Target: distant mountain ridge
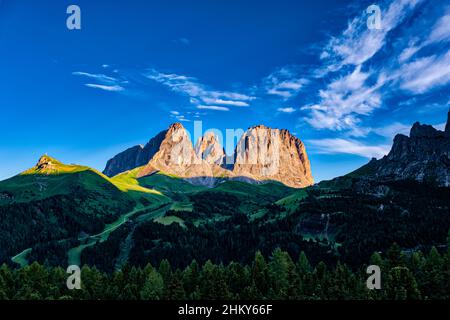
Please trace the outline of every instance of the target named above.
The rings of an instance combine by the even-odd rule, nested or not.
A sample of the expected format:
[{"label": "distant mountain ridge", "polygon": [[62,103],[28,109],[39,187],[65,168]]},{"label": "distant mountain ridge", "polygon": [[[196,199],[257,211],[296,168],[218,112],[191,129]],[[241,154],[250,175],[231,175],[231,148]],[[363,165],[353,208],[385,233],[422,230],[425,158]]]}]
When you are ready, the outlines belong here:
[{"label": "distant mountain ridge", "polygon": [[106,175],[110,177],[114,176],[122,172],[134,169],[134,168],[142,166],[148,163],[150,160],[158,150],[167,132],[167,130],[161,132],[151,139],[145,146],[139,145],[134,146],[118,154],[108,161],[105,170],[102,172]]},{"label": "distant mountain ridge", "polygon": [[409,137],[401,134],[396,136],[391,150],[388,155],[379,160],[375,164],[375,176],[379,178],[386,178],[390,177],[396,180],[412,179],[421,182],[426,182],[435,184],[442,187],[450,187],[450,112],[449,112],[445,131],[440,131],[429,125],[423,124],[416,122],[411,129]]},{"label": "distant mountain ridge", "polygon": [[438,130],[431,126],[417,122],[412,126],[409,136],[401,134],[396,134],[390,153],[379,160],[373,159],[367,164],[347,175],[328,181],[324,181],[320,183],[323,186],[327,185],[332,186],[349,187],[353,178],[360,182],[369,181],[377,182],[388,181],[413,180],[430,184],[440,187],[450,187],[450,112],[449,110],[445,131]]}]

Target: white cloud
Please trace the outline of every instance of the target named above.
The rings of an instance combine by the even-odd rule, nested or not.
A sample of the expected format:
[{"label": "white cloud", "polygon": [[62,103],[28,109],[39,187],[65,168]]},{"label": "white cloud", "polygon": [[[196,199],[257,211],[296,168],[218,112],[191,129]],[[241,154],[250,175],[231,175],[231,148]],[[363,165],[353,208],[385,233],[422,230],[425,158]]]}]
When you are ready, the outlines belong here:
[{"label": "white cloud", "polygon": [[242,101],[225,100],[221,99],[211,98],[203,98],[203,101],[207,104],[216,104],[230,106],[242,107],[246,107],[249,106],[249,103]]},{"label": "white cloud", "polygon": [[292,113],[296,111],[294,108],[290,107],[285,107],[284,108],[280,108],[276,109],[280,112],[285,113]]},{"label": "white cloud", "polygon": [[394,123],[387,125],[383,127],[374,128],[370,131],[372,131],[378,135],[391,139],[392,139],[396,136],[394,135],[400,134],[409,135],[410,130],[412,125],[408,125],[397,122],[394,122]]},{"label": "white cloud", "polygon": [[[211,90],[204,85],[198,82],[196,78],[182,75],[161,73],[153,69],[145,74],[146,77],[163,85],[174,91],[188,96],[191,103],[196,104],[203,103],[207,105],[211,104],[233,106],[249,106],[249,102],[257,98],[241,93],[236,92]],[[229,109],[219,106],[220,110]]]},{"label": "white cloud", "polygon": [[275,71],[265,78],[263,80],[263,86],[266,94],[279,96],[286,100],[297,95],[302,89],[309,81],[299,76],[295,68],[286,66]]},{"label": "white cloud", "polygon": [[384,45],[387,34],[399,24],[415,7],[421,0],[398,0],[391,3],[389,7],[381,12],[381,30],[371,29],[367,28],[367,17],[366,13],[352,20],[348,25],[347,29],[340,35],[331,39],[321,55],[322,59],[328,61],[328,71],[336,71],[346,65],[361,65],[375,55]]},{"label": "white cloud", "polygon": [[399,56],[399,62],[402,63],[406,61],[411,58],[414,54],[418,52],[421,48],[420,46],[416,46],[412,45],[404,49]]},{"label": "white cloud", "polygon": [[434,26],[433,25],[432,31],[428,38],[427,42],[430,43],[442,41],[450,41],[450,9],[447,9],[446,14],[441,17]]},{"label": "white cloud", "polygon": [[[319,91],[319,100],[317,104],[310,105],[302,107],[302,110],[310,110],[309,115],[305,119],[310,125],[317,129],[343,130],[348,129],[354,130],[361,120],[360,115],[369,115],[373,110],[381,105],[381,95],[376,91],[383,82],[383,80],[371,87],[365,86],[365,81],[371,75],[361,71],[361,66],[357,66],[351,73],[343,77],[335,79],[326,88]],[[360,135],[362,134],[355,131],[355,135]]]},{"label": "white cloud", "polygon": [[85,86],[92,88],[100,89],[105,91],[114,92],[119,92],[125,90],[124,88],[118,85],[105,85],[95,84],[91,84],[87,83],[89,84],[85,84]]},{"label": "white cloud", "polygon": [[375,146],[371,145],[366,145],[360,142],[353,140],[349,139],[349,140],[338,138],[333,139],[311,140],[306,141],[314,152],[321,154],[350,154],[357,155],[362,157],[371,158],[378,158],[382,157],[388,153],[390,149],[390,145],[379,145]]},{"label": "white cloud", "polygon": [[198,105],[197,108],[199,109],[208,110],[225,111],[229,111],[230,109],[226,107],[218,106],[214,106]]},{"label": "white cloud", "polygon": [[97,80],[97,81],[105,83],[116,83],[118,80],[115,78],[102,74],[95,74],[84,72],[73,72],[72,74],[76,76],[82,76]]},{"label": "white cloud", "polygon": [[405,90],[418,94],[424,93],[436,87],[450,83],[450,49],[447,53],[439,56],[435,55],[419,58],[412,62],[404,65],[394,74],[394,77],[398,78],[400,82],[400,87]]},{"label": "white cloud", "polygon": [[169,112],[173,115],[178,115],[181,113],[177,111],[171,111]]}]

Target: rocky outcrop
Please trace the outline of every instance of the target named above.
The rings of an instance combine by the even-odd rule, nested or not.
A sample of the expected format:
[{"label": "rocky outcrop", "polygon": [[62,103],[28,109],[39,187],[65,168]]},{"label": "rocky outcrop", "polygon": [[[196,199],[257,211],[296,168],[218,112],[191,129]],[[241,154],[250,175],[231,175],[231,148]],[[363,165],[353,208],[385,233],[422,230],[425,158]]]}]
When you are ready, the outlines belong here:
[{"label": "rocky outcrop", "polygon": [[138,174],[138,177],[147,176],[159,171],[177,176],[186,179],[194,184],[209,185],[211,186],[215,184],[215,176],[225,174],[225,170],[213,163],[209,163],[197,155],[193,147],[185,128],[179,123],[174,123],[166,133],[158,151],[144,168],[142,168]]},{"label": "rocky outcrop", "polygon": [[195,146],[195,153],[199,159],[203,159],[206,163],[211,164],[215,164],[221,166],[225,163],[225,157],[226,157],[224,149],[218,140],[216,135],[212,132],[207,132],[203,137],[199,138]]},{"label": "rocky outcrop", "polygon": [[198,140],[194,148],[187,132],[180,123],[175,123],[149,142],[145,147],[137,146],[129,149],[116,156],[108,162],[105,174],[112,175],[142,166],[138,173],[138,177],[144,177],[159,171],[186,179],[191,183],[214,186],[220,179],[237,179],[252,183],[259,183],[265,181],[278,181],[292,187],[304,187],[313,184],[310,165],[303,143],[286,130],[273,129],[263,126],[252,127],[241,138],[236,148],[234,156],[227,156],[216,135],[212,132],[207,133]]},{"label": "rocky outcrop", "polygon": [[145,146],[139,145],[130,148],[118,154],[108,161],[103,173],[108,176],[111,177],[123,172],[142,166],[148,163],[150,160],[159,149],[162,141],[164,138],[167,131],[162,131],[148,142]]},{"label": "rocky outcrop", "polygon": [[388,155],[372,164],[375,177],[380,178],[398,180],[412,179],[418,181],[431,183],[440,186],[450,187],[450,148],[449,121],[448,119],[445,132],[438,130],[429,125],[424,125],[417,122],[412,127],[409,137],[401,134],[396,136],[391,150]]},{"label": "rocky outcrop", "polygon": [[314,181],[311,172],[310,163],[308,159],[304,144],[297,138],[291,134],[286,130],[272,129],[261,125],[250,128],[241,138],[236,148],[233,172],[234,176],[249,178],[255,180],[273,180],[281,182],[289,186],[298,188],[312,185]]}]

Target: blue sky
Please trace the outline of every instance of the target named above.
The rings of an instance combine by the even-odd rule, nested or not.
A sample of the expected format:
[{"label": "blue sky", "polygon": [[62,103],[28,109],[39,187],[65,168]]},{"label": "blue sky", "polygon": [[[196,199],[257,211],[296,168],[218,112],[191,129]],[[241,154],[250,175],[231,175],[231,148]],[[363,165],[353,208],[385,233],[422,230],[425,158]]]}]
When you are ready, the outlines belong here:
[{"label": "blue sky", "polygon": [[[66,1],[24,1],[0,0],[0,161],[0,179],[6,178],[34,165],[40,155],[47,153],[65,162],[85,164],[101,170],[110,157],[128,147],[148,140],[171,123],[180,121],[192,132],[194,120],[201,120],[204,128],[230,129],[243,128],[258,124],[288,129],[305,142],[316,181],[344,174],[367,162],[372,157],[380,157],[388,151],[395,133],[408,133],[411,123],[418,121],[442,128],[449,108],[450,84],[450,1],[376,1],[381,10],[381,29],[368,29],[367,24],[368,15],[365,10],[373,1],[239,1],[235,0],[195,1],[80,0]],[[74,3],[81,8],[81,30],[68,30],[66,8]]]}]

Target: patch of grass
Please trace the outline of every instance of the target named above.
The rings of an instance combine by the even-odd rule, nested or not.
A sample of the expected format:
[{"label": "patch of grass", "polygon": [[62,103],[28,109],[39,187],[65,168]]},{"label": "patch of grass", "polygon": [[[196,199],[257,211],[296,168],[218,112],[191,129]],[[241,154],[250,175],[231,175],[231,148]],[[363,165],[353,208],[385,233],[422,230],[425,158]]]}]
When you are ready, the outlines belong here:
[{"label": "patch of grass", "polygon": [[27,257],[32,250],[32,248],[28,248],[17,255],[11,258],[12,261],[20,265],[20,267],[24,267],[28,265],[29,261],[28,263]]},{"label": "patch of grass", "polygon": [[186,226],[183,219],[180,218],[176,216],[166,216],[162,217],[159,217],[153,220],[155,222],[165,225],[170,225],[173,223],[178,223],[181,227],[186,228]]},{"label": "patch of grass", "polygon": [[257,198],[266,200],[269,202],[277,200],[290,194],[296,189],[291,188],[277,182],[270,182],[259,184],[250,184],[245,182],[239,181],[228,180],[220,184],[216,188],[210,189],[213,191],[221,191],[233,194],[237,196],[241,196],[258,199]]},{"label": "patch of grass", "polygon": [[159,191],[170,196],[174,194],[181,193],[189,193],[201,191],[208,188],[203,186],[194,185],[178,177],[160,172],[149,176],[143,177],[138,179],[139,184],[147,188],[151,188]]},{"label": "patch of grass", "polygon": [[306,189],[300,189],[292,194],[275,202],[275,204],[285,207],[288,211],[296,210],[295,209],[298,205],[299,202],[308,196]]},{"label": "patch of grass", "polygon": [[181,211],[192,212],[193,210],[193,204],[190,202],[174,202],[171,207],[170,210],[177,211]]}]

